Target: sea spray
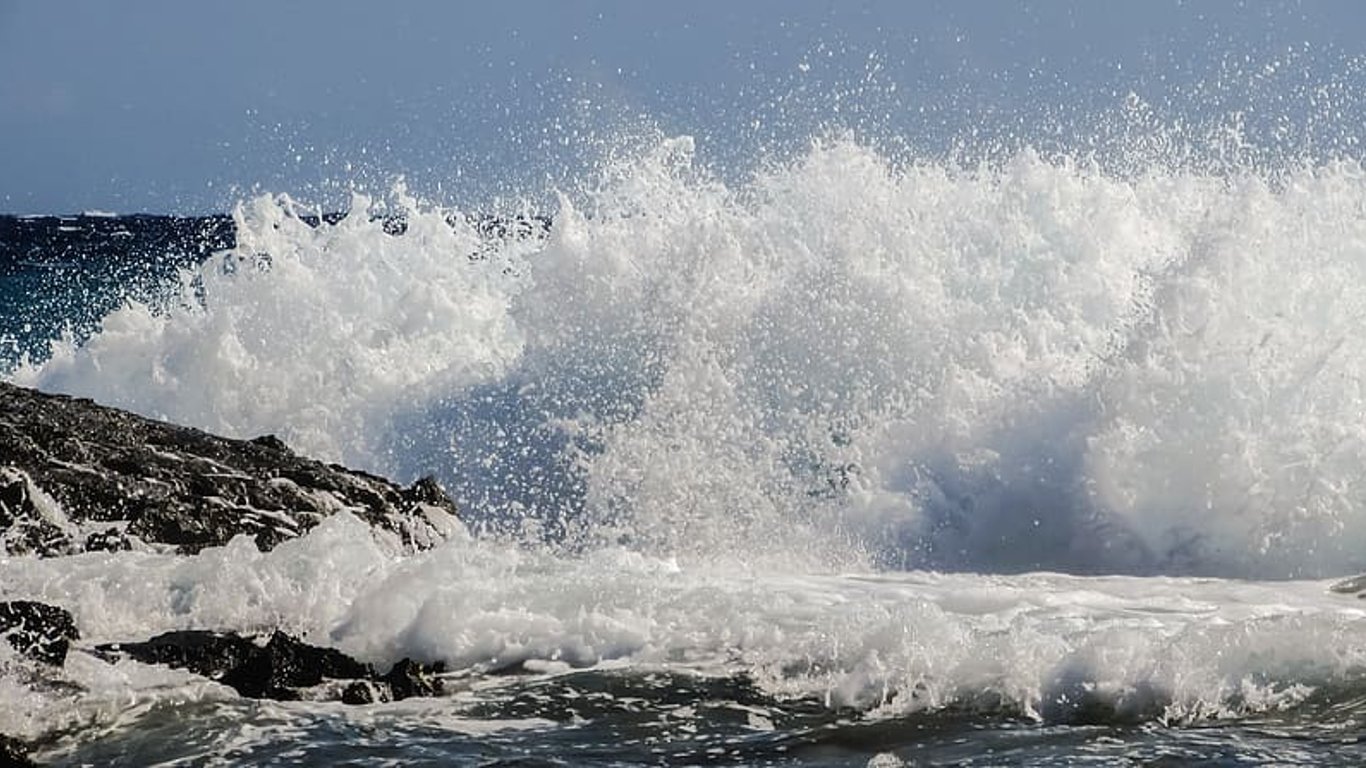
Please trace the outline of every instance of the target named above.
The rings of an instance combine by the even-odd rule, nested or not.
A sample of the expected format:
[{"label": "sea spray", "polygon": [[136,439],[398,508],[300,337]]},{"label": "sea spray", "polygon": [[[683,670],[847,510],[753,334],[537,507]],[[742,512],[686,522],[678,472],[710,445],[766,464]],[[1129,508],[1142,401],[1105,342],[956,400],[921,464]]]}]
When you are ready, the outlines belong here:
[{"label": "sea spray", "polygon": [[405,479],[433,470],[464,504],[477,529],[578,550],[614,545],[686,560],[736,560],[801,571],[872,563],[901,568],[1212,574],[1272,577],[1330,575],[1366,568],[1360,334],[1366,273],[1366,178],[1354,162],[1329,162],[1278,171],[1165,168],[1123,174],[1084,159],[1019,151],[1000,163],[970,165],[892,157],[847,136],[815,142],[803,156],[727,183],[696,161],[686,136],[610,165],[595,183],[562,195],[547,237],[484,243],[461,215],[399,196],[407,229],[389,233],[360,197],[340,223],[310,225],[286,198],[260,197],[238,206],[239,245],[186,277],[183,298],[160,309],[135,303],[110,315],[89,342],[56,344],[50,359],[21,368],[12,378],[230,434],[278,433],[301,450]]},{"label": "sea spray", "polygon": [[389,235],[381,218],[369,218],[370,202],[360,195],[353,200],[353,213],[334,224],[317,225],[290,198],[262,196],[239,205],[234,212],[238,247],[215,256],[184,277],[179,300],[152,305],[135,301],[105,317],[102,331],[78,348],[70,342],[54,345],[53,356],[38,370],[19,371],[15,378],[56,389],[102,388],[101,399],[152,415],[236,436],[276,432],[306,453],[376,469],[386,469],[373,436],[386,433],[392,414],[503,374],[519,353],[521,340],[506,311],[507,284],[514,281],[493,254],[472,268],[459,268],[479,245],[473,226],[457,219],[455,227],[439,214],[411,216],[404,237]]}]

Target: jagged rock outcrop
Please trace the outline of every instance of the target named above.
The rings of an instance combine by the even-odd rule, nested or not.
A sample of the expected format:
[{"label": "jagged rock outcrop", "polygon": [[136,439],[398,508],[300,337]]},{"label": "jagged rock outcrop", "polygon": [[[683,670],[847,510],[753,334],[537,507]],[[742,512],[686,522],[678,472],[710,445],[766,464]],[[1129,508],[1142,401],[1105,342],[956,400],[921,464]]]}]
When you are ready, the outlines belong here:
[{"label": "jagged rock outcrop", "polygon": [[71,614],[62,608],[31,601],[0,602],[0,635],[18,652],[47,664],[57,666],[64,664],[71,642],[80,638]]},{"label": "jagged rock outcrop", "polygon": [[137,543],[173,545],[180,553],[194,553],[208,546],[222,545],[238,534],[249,534],[263,551],[306,532],[327,516],[344,509],[393,534],[409,547],[427,549],[460,528],[455,506],[434,481],[426,478],[405,489],[377,476],[301,457],[271,435],[244,442],[146,418],[81,399],[44,393],[0,382],[0,554],[64,555],[83,551],[127,549]]},{"label": "jagged rock outcrop", "polygon": [[177,631],[165,633],[145,642],[102,645],[95,650],[106,657],[125,656],[141,661],[186,669],[233,688],[244,697],[280,700],[335,699],[354,704],[399,700],[416,696],[433,696],[442,693],[439,675],[445,668],[441,665],[424,665],[405,658],[382,676],[371,666],[355,660],[337,650],[310,645],[277,630],[264,645],[238,634],[206,631]]}]

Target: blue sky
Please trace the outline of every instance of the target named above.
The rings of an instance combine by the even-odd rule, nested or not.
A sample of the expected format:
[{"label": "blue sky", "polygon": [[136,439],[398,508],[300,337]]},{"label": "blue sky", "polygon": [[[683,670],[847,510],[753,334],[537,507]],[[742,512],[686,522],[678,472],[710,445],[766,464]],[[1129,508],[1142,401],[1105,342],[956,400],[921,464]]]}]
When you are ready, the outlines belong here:
[{"label": "blue sky", "polygon": [[[1113,110],[1129,94],[1199,110],[1202,101],[1299,98],[1322,83],[1356,86],[1346,74],[1366,37],[1366,12],[1351,0],[1074,2],[669,2],[259,2],[0,0],[0,212],[51,213],[87,210],[186,212],[222,210],[254,187],[326,200],[350,184],[383,185],[402,173],[420,193],[466,206],[570,177],[608,148],[648,129],[696,135],[702,155],[721,167],[737,167],[833,126],[848,126],[932,148],[994,121],[1028,133],[1041,114]],[[1277,96],[1250,94],[1267,63],[1291,63],[1275,76]]]}]

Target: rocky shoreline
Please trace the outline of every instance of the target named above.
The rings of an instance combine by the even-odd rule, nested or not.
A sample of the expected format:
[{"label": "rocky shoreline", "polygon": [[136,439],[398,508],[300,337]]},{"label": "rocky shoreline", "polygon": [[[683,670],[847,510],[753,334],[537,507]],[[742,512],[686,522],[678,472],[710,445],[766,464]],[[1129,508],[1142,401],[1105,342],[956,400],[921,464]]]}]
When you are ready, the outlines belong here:
[{"label": "rocky shoreline", "polygon": [[345,509],[416,550],[442,542],[458,524],[455,506],[431,478],[405,488],[370,474],[298,456],[273,435],[239,441],[101,406],[89,400],[48,394],[0,382],[0,554],[53,556],[138,546],[169,547],[186,554],[224,544],[239,534],[251,535],[262,552],[308,531],[324,518]]},{"label": "rocky shoreline", "polygon": [[[302,535],[330,515],[345,511],[370,524],[375,537],[412,552],[430,548],[463,529],[454,504],[430,477],[404,488],[380,477],[299,456],[273,436],[238,441],[147,418],[78,398],[49,394],[0,382],[0,557],[54,558],[94,551],[141,549],[190,555],[246,534],[262,552]],[[81,649],[111,663],[124,658],[185,669],[228,686],[249,698],[331,700],[360,704],[440,694],[442,667],[404,659],[383,673],[336,650],[310,645],[278,630],[257,636],[198,629],[164,633],[135,642],[109,643]],[[0,635],[16,652],[43,668],[60,668],[81,636],[76,620],[65,608],[11,597],[0,584]],[[0,733],[0,767],[29,764],[23,741]]]}]

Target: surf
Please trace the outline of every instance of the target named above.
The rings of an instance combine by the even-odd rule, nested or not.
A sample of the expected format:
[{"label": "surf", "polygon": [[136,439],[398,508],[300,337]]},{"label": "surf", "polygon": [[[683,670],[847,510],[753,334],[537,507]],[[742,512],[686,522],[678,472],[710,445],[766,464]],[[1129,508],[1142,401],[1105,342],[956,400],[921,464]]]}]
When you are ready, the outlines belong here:
[{"label": "surf", "polygon": [[[287,196],[256,196],[234,210],[237,246],[184,273],[172,298],[118,308],[87,341],[65,340],[10,373],[13,381],[74,394],[237,437],[275,432],[301,451],[407,480],[434,471],[489,535],[581,550],[613,545],[689,561],[746,560],[794,571],[865,567],[1310,578],[1366,571],[1366,520],[1362,508],[1361,306],[1364,176],[1354,161],[1217,171],[1154,165],[1130,174],[1081,157],[1022,149],[995,163],[908,160],[847,135],[814,141],[800,156],[728,182],[699,160],[691,137],[665,138],[557,197],[546,237],[487,237],[467,212],[422,201],[400,189],[385,200],[355,196],[348,215],[332,223]],[[397,209],[407,227],[389,232],[377,212]]]}]

